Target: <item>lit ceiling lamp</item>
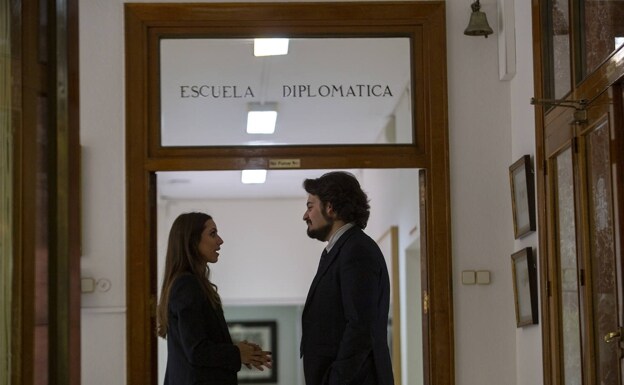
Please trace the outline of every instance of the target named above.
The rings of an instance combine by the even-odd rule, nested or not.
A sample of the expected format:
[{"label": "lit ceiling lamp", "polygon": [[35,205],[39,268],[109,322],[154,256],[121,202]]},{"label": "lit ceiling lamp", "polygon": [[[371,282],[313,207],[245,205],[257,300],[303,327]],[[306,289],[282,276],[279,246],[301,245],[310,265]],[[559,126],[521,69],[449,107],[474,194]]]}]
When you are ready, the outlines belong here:
[{"label": "lit ceiling lamp", "polygon": [[270,134],[274,133],[277,119],[277,103],[249,103],[248,108],[247,126],[246,131],[249,134]]},{"label": "lit ceiling lamp", "polygon": [[267,170],[259,170],[242,170],[241,177],[241,182],[244,184],[260,184],[265,183],[266,179]]},{"label": "lit ceiling lamp", "polygon": [[470,17],[469,24],[464,32],[465,35],[474,36],[485,36],[486,39],[489,34],[493,34],[493,29],[489,26],[486,15],[485,13],[480,11],[481,6],[479,0],[475,0],[471,5],[472,12]]},{"label": "lit ceiling lamp", "polygon": [[289,39],[285,38],[255,38],[254,41],[254,56],[266,56],[285,55],[288,53]]}]

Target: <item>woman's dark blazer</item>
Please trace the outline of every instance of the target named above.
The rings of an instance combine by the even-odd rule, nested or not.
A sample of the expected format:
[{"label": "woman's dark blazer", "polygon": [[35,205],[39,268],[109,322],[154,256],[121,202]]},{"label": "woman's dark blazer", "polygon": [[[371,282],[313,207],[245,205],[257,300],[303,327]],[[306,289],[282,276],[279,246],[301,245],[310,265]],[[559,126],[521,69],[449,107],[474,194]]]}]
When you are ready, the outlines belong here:
[{"label": "woman's dark blazer", "polygon": [[189,385],[193,384],[220,385],[237,385],[237,373],[241,367],[240,353],[238,347],[234,345],[230,336],[222,310],[215,310],[211,305],[203,292],[197,277],[187,272],[177,277],[171,287],[169,296],[167,341],[168,355],[164,385]]},{"label": "woman's dark blazer", "polygon": [[393,376],[387,336],[390,289],[388,272],[384,257],[376,242],[355,225],[340,237],[327,255],[322,258],[317,274],[312,283],[302,315],[302,330],[301,353],[307,385],[393,385]]}]

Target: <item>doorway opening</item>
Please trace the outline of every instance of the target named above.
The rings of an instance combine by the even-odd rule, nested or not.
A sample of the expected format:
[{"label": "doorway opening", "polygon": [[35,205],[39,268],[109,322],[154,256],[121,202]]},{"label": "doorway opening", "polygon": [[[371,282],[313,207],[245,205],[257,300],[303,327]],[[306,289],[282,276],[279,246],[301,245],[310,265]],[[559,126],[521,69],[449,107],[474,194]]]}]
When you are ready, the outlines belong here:
[{"label": "doorway opening", "polygon": [[[424,383],[441,385],[454,384],[452,307],[450,290],[451,264],[448,141],[445,87],[439,87],[446,83],[444,37],[444,3],[378,3],[357,2],[318,5],[313,3],[203,4],[125,4],[126,28],[127,173],[127,356],[129,384],[156,384],[158,361],[157,343],[154,332],[157,284],[157,245],[158,191],[156,173],[181,171],[263,169],[273,170],[287,168],[294,170],[327,169],[403,170],[409,168],[420,169],[418,176],[404,179],[418,184],[409,204],[420,207],[421,254],[426,262],[422,267],[423,309]],[[162,42],[169,39],[212,38],[248,38],[277,33],[295,37],[396,37],[409,44],[409,98],[397,103],[398,111],[412,111],[411,119],[389,119],[381,136],[362,145],[345,141],[333,142],[335,135],[328,131],[321,136],[332,143],[319,141],[284,143],[277,145],[220,145],[215,142],[222,132],[211,136],[207,143],[194,140],[177,146],[163,144],[163,104],[171,88],[163,88]],[[380,210],[406,211],[391,195],[378,200],[387,206]],[[206,127],[224,127],[213,119],[201,121],[199,132],[206,134]],[[393,135],[396,127],[406,125],[412,140]],[[387,95],[402,95],[393,84],[389,79]],[[305,110],[317,114],[310,119],[325,117],[316,105]],[[360,114],[355,114],[339,127],[352,127]],[[220,76],[219,80],[209,84],[222,84],[223,72],[212,71],[203,75]],[[175,119],[168,124],[175,130],[186,121]],[[285,118],[287,109],[282,102],[280,110]],[[411,226],[400,226],[399,231],[411,231]],[[369,97],[358,92],[357,98]],[[430,262],[426,255],[436,255]],[[182,117],[196,116],[191,112]]]},{"label": "doorway opening", "polygon": [[[265,184],[241,184],[241,171],[192,171],[156,172],[157,226],[156,238],[158,260],[156,273],[159,294],[169,229],[174,219],[181,213],[195,211],[205,212],[213,217],[224,241],[219,261],[211,266],[211,281],[216,284],[223,301],[226,320],[233,325],[251,322],[276,322],[277,346],[275,359],[277,384],[304,385],[301,363],[298,357],[301,313],[309,287],[317,268],[318,260],[323,244],[307,236],[302,218],[307,195],[301,185],[305,178],[315,178],[330,170],[309,170],[269,170]],[[389,344],[404,351],[396,350],[392,357],[395,362],[395,385],[423,384],[422,368],[418,378],[412,369],[402,370],[418,380],[412,382],[399,371],[410,366],[423,367],[423,341],[421,333],[422,328],[411,329],[412,319],[421,318],[420,312],[421,282],[420,277],[413,277],[413,266],[410,260],[419,249],[420,235],[418,196],[418,169],[348,169],[357,177],[370,200],[371,217],[365,231],[378,242],[385,256],[393,287],[389,327]],[[167,356],[166,340],[158,339],[158,384],[163,382]],[[386,242],[389,228],[397,229],[396,246]],[[271,374],[240,371],[240,380],[255,376],[266,376]],[[409,320],[410,329],[402,327]],[[406,357],[407,351],[410,355],[409,365]],[[393,328],[404,329],[393,332]]]}]

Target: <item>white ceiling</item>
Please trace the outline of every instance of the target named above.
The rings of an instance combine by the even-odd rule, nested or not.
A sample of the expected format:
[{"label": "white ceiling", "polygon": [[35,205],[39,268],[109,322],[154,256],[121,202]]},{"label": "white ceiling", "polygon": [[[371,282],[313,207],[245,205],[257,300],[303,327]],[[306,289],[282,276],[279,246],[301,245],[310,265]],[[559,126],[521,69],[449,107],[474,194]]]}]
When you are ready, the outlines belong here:
[{"label": "white ceiling", "polygon": [[[173,172],[157,172],[157,192],[160,199],[170,200],[197,199],[264,199],[297,198],[305,199],[306,193],[302,186],[304,179],[318,177],[330,170],[268,170],[265,184],[241,184],[241,171],[195,171]],[[357,170],[347,170],[357,176],[361,173]]]}]

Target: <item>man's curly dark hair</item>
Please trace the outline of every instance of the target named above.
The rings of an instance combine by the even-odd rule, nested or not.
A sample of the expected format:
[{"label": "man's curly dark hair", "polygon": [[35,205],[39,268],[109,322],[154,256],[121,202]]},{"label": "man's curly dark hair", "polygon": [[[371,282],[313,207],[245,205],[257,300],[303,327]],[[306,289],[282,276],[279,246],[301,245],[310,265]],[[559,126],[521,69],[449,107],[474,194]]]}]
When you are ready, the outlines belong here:
[{"label": "man's curly dark hair", "polygon": [[307,193],[318,196],[324,207],[329,202],[337,215],[337,217],[347,223],[354,222],[359,228],[364,229],[367,225],[368,219],[370,215],[370,207],[367,195],[361,188],[359,183],[353,174],[342,171],[334,171],[325,174],[318,178],[304,180],[303,186]]}]

